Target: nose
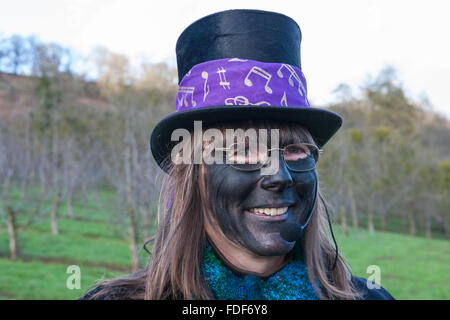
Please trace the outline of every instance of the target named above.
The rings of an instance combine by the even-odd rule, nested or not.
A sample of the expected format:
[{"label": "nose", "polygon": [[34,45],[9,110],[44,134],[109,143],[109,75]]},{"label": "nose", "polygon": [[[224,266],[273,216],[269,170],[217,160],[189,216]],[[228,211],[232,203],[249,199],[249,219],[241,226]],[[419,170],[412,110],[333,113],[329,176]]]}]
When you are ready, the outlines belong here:
[{"label": "nose", "polygon": [[279,163],[279,167],[275,174],[269,175],[264,176],[261,183],[261,187],[267,190],[278,192],[282,191],[294,184],[292,177],[284,161],[280,154]]}]

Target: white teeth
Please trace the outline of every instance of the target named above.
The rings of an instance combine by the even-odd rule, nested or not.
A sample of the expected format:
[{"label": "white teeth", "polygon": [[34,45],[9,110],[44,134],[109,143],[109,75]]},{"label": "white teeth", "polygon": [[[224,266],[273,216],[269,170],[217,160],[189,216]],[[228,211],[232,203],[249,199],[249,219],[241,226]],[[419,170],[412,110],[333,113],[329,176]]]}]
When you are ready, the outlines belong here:
[{"label": "white teeth", "polygon": [[279,208],[253,208],[249,210],[249,211],[267,215],[274,216],[283,214],[287,212],[288,208],[289,207],[283,207]]}]

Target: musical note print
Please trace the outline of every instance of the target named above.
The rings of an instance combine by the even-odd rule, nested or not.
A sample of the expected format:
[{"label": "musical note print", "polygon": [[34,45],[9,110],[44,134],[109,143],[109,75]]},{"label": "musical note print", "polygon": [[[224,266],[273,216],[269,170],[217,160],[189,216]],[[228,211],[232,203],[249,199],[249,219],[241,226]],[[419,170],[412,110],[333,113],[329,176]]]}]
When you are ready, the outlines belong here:
[{"label": "musical note print", "polygon": [[285,90],[282,98],[281,101],[281,106],[288,106],[286,94]]},{"label": "musical note print", "polygon": [[226,89],[230,90],[230,84],[231,83],[227,82],[226,77],[225,75],[226,71],[222,66],[221,69],[219,67],[217,73],[219,76],[220,80],[219,84],[226,90]]},{"label": "musical note print", "polygon": [[[178,105],[180,108],[183,104],[184,101],[184,106],[187,107],[189,106],[188,102],[186,98],[189,94],[191,98],[191,105],[195,107],[196,106],[196,102],[193,100],[194,90],[195,92],[195,87],[179,87],[177,94]],[[178,98],[178,96],[181,92],[182,96],[181,94],[181,99]]]},{"label": "musical note print", "polygon": [[250,103],[248,99],[244,96],[237,96],[233,98],[232,97],[225,99],[225,105],[261,105],[270,106],[270,103],[266,101],[262,101],[255,103]]},{"label": "musical note print", "polygon": [[272,90],[268,85],[269,82],[272,76],[267,72],[261,68],[256,66],[254,66],[247,75],[245,79],[244,80],[245,85],[249,86],[249,87],[253,86],[253,84],[251,80],[249,78],[252,73],[254,73],[257,75],[258,75],[267,80],[267,81],[264,88],[267,93],[272,94]]},{"label": "musical note print", "polygon": [[201,76],[202,76],[203,79],[205,79],[204,86],[203,103],[205,100],[207,95],[209,94],[210,88],[209,83],[207,86],[208,76],[208,72],[204,71],[203,71]]},{"label": "musical note print", "polygon": [[242,96],[237,96],[234,98],[230,97],[230,98],[225,99],[225,105],[247,105],[249,104],[249,100],[246,97]]},{"label": "musical note print", "polygon": [[233,58],[227,61],[230,62],[247,62],[248,60],[241,59],[237,58]]},{"label": "musical note print", "polygon": [[[304,91],[306,94],[306,90],[303,85],[300,78],[292,66],[286,64],[282,64],[280,68],[278,69],[277,73],[278,77],[283,78],[282,68],[285,67],[290,73],[290,77],[289,75],[288,81],[291,87],[295,86],[294,85],[292,78],[294,78],[297,80],[298,84],[298,91],[301,96],[303,96],[303,94]],[[303,92],[300,88],[300,87],[303,89]]]}]

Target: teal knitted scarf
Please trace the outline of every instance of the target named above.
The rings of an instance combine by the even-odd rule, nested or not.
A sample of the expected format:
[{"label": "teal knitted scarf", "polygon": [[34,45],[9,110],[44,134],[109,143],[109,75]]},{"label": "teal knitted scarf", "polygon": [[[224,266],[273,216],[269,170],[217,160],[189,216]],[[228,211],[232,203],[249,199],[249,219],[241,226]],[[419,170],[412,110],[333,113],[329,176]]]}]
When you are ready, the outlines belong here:
[{"label": "teal knitted scarf", "polygon": [[201,271],[205,281],[207,282],[217,300],[317,300],[318,298],[308,277],[306,266],[301,260],[298,254],[294,255],[291,261],[280,270],[269,277],[261,277],[249,274],[240,276],[236,274],[224,265],[220,259],[215,254],[211,245],[207,240],[202,264]]}]

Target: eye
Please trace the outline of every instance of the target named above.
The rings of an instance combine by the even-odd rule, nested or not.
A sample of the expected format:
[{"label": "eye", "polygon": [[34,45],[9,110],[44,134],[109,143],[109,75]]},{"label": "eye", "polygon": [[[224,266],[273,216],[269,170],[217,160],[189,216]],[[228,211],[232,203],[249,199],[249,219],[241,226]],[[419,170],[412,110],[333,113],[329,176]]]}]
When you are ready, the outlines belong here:
[{"label": "eye", "polygon": [[297,160],[304,159],[308,158],[311,154],[311,152],[307,145],[294,144],[296,145],[289,145],[284,148],[284,156],[286,160],[294,161]]},{"label": "eye", "polygon": [[247,144],[240,144],[238,145],[234,145],[229,151],[229,160],[233,161],[236,163],[246,164],[251,163],[258,163],[260,160],[260,154],[259,154],[257,146],[250,146]]}]

